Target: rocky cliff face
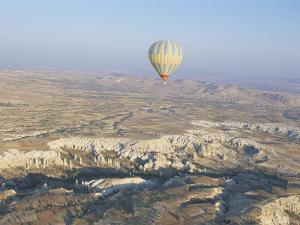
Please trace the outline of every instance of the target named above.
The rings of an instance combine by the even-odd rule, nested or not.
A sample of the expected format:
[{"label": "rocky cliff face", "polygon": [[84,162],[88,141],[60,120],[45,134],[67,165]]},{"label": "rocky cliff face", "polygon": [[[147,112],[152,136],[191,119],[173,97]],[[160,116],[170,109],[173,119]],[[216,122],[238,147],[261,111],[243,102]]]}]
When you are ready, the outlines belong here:
[{"label": "rocky cliff face", "polygon": [[283,136],[292,140],[300,141],[300,129],[297,127],[287,126],[282,124],[276,123],[267,123],[263,124],[259,123],[251,123],[229,122],[221,122],[199,121],[194,121],[193,124],[197,126],[206,127],[214,127],[219,128],[249,130],[255,132],[267,133],[267,134]]},{"label": "rocky cliff face", "polygon": [[82,181],[81,184],[77,183],[76,187],[86,189],[90,192],[95,193],[96,193],[96,196],[106,197],[115,193],[119,191],[123,191],[129,189],[139,190],[140,189],[152,187],[154,184],[150,181],[148,181],[139,177],[131,177],[129,178],[113,178],[92,180],[86,181]]},{"label": "rocky cliff face", "polygon": [[244,123],[213,123],[205,121],[194,122],[194,126],[199,128],[195,130],[190,130],[184,135],[174,135],[164,136],[158,139],[146,140],[136,140],[124,138],[87,138],[79,137],[61,138],[47,143],[51,150],[42,151],[35,150],[26,152],[15,149],[11,149],[0,155],[1,162],[0,166],[0,170],[5,170],[18,167],[23,168],[29,171],[35,168],[46,169],[55,166],[70,168],[76,168],[84,166],[106,166],[114,168],[123,168],[132,169],[136,171],[158,171],[163,168],[167,168],[184,171],[205,171],[205,167],[212,166],[216,169],[233,169],[237,166],[247,168],[252,166],[256,167],[276,169],[279,172],[287,174],[299,174],[298,167],[290,165],[283,165],[288,159],[282,156],[279,159],[277,150],[269,145],[258,142],[250,136],[245,136],[245,133],[238,133],[239,129],[248,129],[252,132],[264,132],[271,135],[283,136],[288,139],[292,138],[287,134],[294,133],[293,140],[298,140],[298,130],[287,127],[276,125],[269,126],[265,124],[256,125]]},{"label": "rocky cliff face", "polygon": [[[281,162],[277,159],[277,152],[265,144],[259,143],[250,137],[246,137],[238,133],[235,129],[246,126],[242,124],[226,124],[227,130],[211,130],[212,127],[225,126],[224,124],[204,123],[200,122],[202,128],[197,130],[191,130],[185,135],[176,135],[164,136],[159,139],[149,140],[134,140],[119,138],[112,139],[98,138],[83,138],[77,137],[67,138],[63,138],[47,143],[50,148],[57,151],[64,149],[68,149],[86,152],[93,157],[93,161],[98,165],[105,163],[119,168],[122,164],[122,159],[128,160],[134,169],[144,171],[156,171],[162,168],[172,168],[177,170],[198,171],[203,170],[195,165],[200,164],[208,165],[216,160],[222,162],[218,165],[214,165],[216,169],[227,168],[234,168],[237,161],[239,166],[246,167],[250,165],[275,168],[284,173],[296,174],[300,172],[297,169],[286,166],[281,166]],[[261,125],[261,127],[266,127],[266,125]],[[268,129],[273,131],[273,127]],[[273,164],[274,160],[276,160],[276,164]],[[210,131],[206,131],[209,127]],[[278,129],[283,131],[283,128]]]},{"label": "rocky cliff face", "polygon": [[47,168],[53,166],[62,166],[66,165],[65,160],[60,153],[61,152],[53,151],[33,151],[25,152],[15,149],[11,149],[3,153],[3,155],[0,155],[0,171],[14,168],[19,167],[26,169],[38,168],[42,169]]},{"label": "rocky cliff face", "polygon": [[[141,140],[126,138],[83,137],[79,136],[65,137],[48,142],[45,150],[25,150],[9,149],[0,155],[0,172],[7,180],[0,178],[0,211],[7,213],[0,223],[9,224],[13,221],[22,222],[36,221],[46,215],[50,218],[56,215],[48,216],[49,204],[64,215],[56,216],[58,224],[73,217],[79,213],[87,212],[97,220],[98,211],[104,212],[102,221],[119,223],[127,219],[133,223],[140,220],[142,224],[152,224],[169,218],[171,224],[208,224],[212,221],[217,221],[217,224],[240,224],[259,223],[267,225],[288,224],[296,224],[299,219],[299,196],[295,193],[286,192],[286,181],[274,177],[300,177],[300,168],[297,158],[298,129],[277,124],[273,124],[225,123],[214,123],[206,121],[193,122],[193,129],[187,131],[182,135],[166,135],[156,139]],[[7,179],[11,173],[29,174],[37,171],[45,175],[28,181],[22,178]],[[114,208],[107,209],[107,205],[113,205],[127,212],[126,217],[118,211],[118,217]],[[20,202],[15,213],[9,210],[14,200]],[[286,141],[287,148],[282,152],[282,145],[278,144],[277,140]],[[67,177],[69,182],[61,191],[59,184],[67,182],[62,177]],[[111,178],[111,174],[116,171],[120,172],[117,177]],[[34,182],[36,188],[29,193],[26,189],[31,189]],[[63,211],[67,204],[71,205],[68,211]],[[37,194],[37,199],[26,197]],[[107,172],[110,177],[102,177]],[[44,208],[40,213],[41,203]],[[96,175],[92,178],[85,175]],[[56,177],[50,179],[46,176]],[[66,198],[68,203],[63,202]]]},{"label": "rocky cliff face", "polygon": [[267,203],[261,207],[261,213],[259,217],[262,225],[283,225],[281,224],[290,225],[296,225],[300,223],[300,196],[298,195],[294,195],[296,196],[291,196],[279,198],[274,200]]}]

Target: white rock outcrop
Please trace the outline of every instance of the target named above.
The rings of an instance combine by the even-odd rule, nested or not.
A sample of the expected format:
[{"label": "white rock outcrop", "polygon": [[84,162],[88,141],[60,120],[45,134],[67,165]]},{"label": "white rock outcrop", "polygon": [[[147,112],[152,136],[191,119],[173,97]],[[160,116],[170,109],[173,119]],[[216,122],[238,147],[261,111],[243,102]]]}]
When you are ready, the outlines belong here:
[{"label": "white rock outcrop", "polygon": [[[62,138],[46,143],[51,150],[39,151],[34,150],[25,152],[15,149],[11,149],[5,152],[0,155],[0,170],[16,167],[23,167],[27,169],[36,168],[47,168],[53,165],[71,168],[82,166],[107,166],[115,168],[121,168],[124,164],[126,167],[137,169],[141,171],[157,171],[163,168],[170,168],[192,172],[202,170],[195,165],[202,163],[206,163],[220,161],[225,163],[219,163],[220,168],[239,164],[240,160],[250,163],[255,164],[261,163],[262,166],[277,167],[275,168],[290,173],[294,173],[291,168],[280,166],[278,159],[274,165],[271,160],[276,153],[270,149],[267,145],[259,143],[239,131],[239,129],[248,129],[257,131],[257,126],[246,123],[229,122],[223,123],[215,123],[207,121],[198,121],[193,123],[200,129],[186,131],[186,135],[166,135],[158,139],[146,140],[136,140],[125,138],[99,138],[77,137]],[[267,125],[260,125],[260,130],[264,132],[286,134],[290,128],[270,128],[265,131]],[[293,132],[299,132],[295,128]],[[82,157],[87,154],[89,157]]]},{"label": "white rock outcrop", "polygon": [[[197,140],[192,136],[166,136],[155,140],[141,140],[139,141],[126,139],[98,138],[82,138],[78,137],[68,138],[62,138],[48,143],[49,147],[54,150],[58,150],[66,148],[80,150],[90,153],[94,158],[94,162],[98,162],[102,164],[106,162],[116,167],[119,167],[119,158],[123,157],[128,159],[132,162],[137,163],[141,166],[140,168],[145,171],[154,170],[158,170],[161,168],[168,168],[170,167],[178,169],[196,169],[192,162],[187,163],[183,163],[180,156],[187,156],[188,152],[184,150],[190,150],[195,154],[197,150]],[[116,159],[111,159],[104,156],[104,151],[114,151],[116,154]]]},{"label": "white rock outcrop", "polygon": [[[159,139],[149,140],[133,140],[121,138],[83,138],[79,137],[63,138],[49,142],[48,145],[51,149],[57,151],[65,149],[83,151],[89,153],[93,158],[94,163],[97,165],[104,164],[119,168],[121,157],[125,158],[138,166],[139,169],[145,171],[159,170],[161,168],[173,168],[179,170],[188,170],[191,172],[198,170],[194,163],[199,157],[212,159],[218,157],[218,159],[225,160],[233,158],[236,154],[245,155],[245,157],[250,157],[254,159],[258,158],[260,159],[264,157],[266,146],[256,143],[253,139],[239,137],[238,133],[230,132],[220,132],[216,131],[212,132],[200,130],[192,131],[185,135],[170,135],[164,136]],[[115,152],[115,158],[110,158],[104,155],[106,151]]]},{"label": "white rock outcrop", "polygon": [[17,167],[23,167],[28,169],[31,168],[46,168],[54,165],[59,166],[64,166],[65,162],[63,158],[61,157],[61,153],[57,151],[33,151],[25,152],[15,149],[11,149],[3,153],[3,155],[0,155],[0,171],[6,169]]},{"label": "white rock outcrop", "polygon": [[99,196],[105,197],[112,194],[122,190],[133,189],[138,189],[150,187],[154,184],[150,181],[145,180],[139,177],[132,177],[130,178],[114,178],[100,179],[88,181],[84,181],[80,184],[77,185],[78,187],[85,188],[93,192],[99,193]]},{"label": "white rock outcrop", "polygon": [[[297,196],[291,196],[279,198],[270,202],[266,204],[261,207],[261,213],[259,217],[260,221],[262,225],[282,225],[299,224],[300,218],[300,195],[295,195]],[[293,216],[290,215],[295,215]]]},{"label": "white rock outcrop", "polygon": [[192,124],[196,126],[207,127],[225,128],[230,129],[235,129],[250,130],[256,132],[258,131],[274,135],[278,135],[293,139],[297,141],[300,141],[300,128],[286,125],[278,123],[256,123],[234,122],[229,121],[225,122],[214,122],[199,120],[201,121],[193,121]]}]

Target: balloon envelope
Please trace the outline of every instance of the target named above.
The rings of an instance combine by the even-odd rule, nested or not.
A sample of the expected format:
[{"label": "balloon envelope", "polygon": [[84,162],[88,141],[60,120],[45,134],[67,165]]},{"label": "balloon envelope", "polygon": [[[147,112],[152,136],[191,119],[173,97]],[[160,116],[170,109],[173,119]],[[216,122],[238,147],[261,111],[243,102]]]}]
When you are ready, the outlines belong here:
[{"label": "balloon envelope", "polygon": [[177,43],[169,41],[158,41],[154,43],[153,43],[149,49],[148,55],[151,63],[154,68],[160,76],[164,81],[169,79],[169,75],[176,70],[176,69],[181,63],[183,58],[183,54],[182,49]]}]

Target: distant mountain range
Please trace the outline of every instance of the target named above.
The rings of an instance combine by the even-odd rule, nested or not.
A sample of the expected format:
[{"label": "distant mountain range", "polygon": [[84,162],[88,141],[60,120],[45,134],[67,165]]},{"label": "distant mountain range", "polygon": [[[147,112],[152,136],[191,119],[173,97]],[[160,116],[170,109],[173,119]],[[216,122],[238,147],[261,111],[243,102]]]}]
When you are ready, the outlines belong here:
[{"label": "distant mountain range", "polygon": [[[107,75],[90,74],[70,71],[65,72],[37,71],[0,71],[1,80],[3,81],[3,85],[16,82],[23,86],[32,81],[39,82],[39,85],[50,83],[54,83],[62,88],[66,89],[75,87],[79,90],[93,90],[98,92],[102,92],[126,95],[133,95],[137,93],[147,96],[169,98],[187,98],[198,99],[217,102],[223,102],[235,104],[268,105],[274,107],[282,107],[296,108],[300,107],[300,95],[297,91],[300,87],[299,80],[295,78],[295,82],[289,84],[295,93],[291,93],[283,91],[288,87],[286,83],[281,83],[276,81],[264,82],[258,89],[241,87],[233,84],[218,84],[210,82],[192,80],[178,79],[171,79],[165,84],[161,84],[160,78],[142,78],[138,76],[115,73]],[[247,84],[243,84],[243,86],[255,87],[255,82]],[[264,86],[266,90],[259,90]],[[276,89],[275,82],[278,87]]]},{"label": "distant mountain range", "polygon": [[97,80],[97,86],[105,89],[109,88],[111,90],[123,92],[141,92],[155,96],[170,97],[182,97],[199,99],[211,101],[241,104],[269,105],[276,106],[289,106],[296,107],[300,106],[300,95],[296,93],[291,93],[271,91],[266,91],[247,88],[243,88],[230,84],[224,85],[197,81],[180,79],[172,80],[172,79],[165,84],[161,84],[159,79],[144,79],[133,76],[123,76],[119,74],[112,74],[114,75],[103,76],[99,76]]}]

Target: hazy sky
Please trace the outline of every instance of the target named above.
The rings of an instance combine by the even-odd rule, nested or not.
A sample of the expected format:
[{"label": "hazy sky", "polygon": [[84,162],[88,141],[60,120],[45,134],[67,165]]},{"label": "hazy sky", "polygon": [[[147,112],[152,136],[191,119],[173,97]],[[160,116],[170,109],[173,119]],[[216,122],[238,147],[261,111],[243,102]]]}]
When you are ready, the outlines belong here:
[{"label": "hazy sky", "polygon": [[195,77],[199,74],[207,74],[212,76],[233,78],[244,77],[264,77],[269,78],[300,77],[300,0],[187,0],[81,0],[0,0],[0,68],[74,70],[108,72],[120,72],[147,75],[154,74],[147,57],[148,48],[152,42],[162,39],[175,40],[184,48],[184,62],[174,76],[178,77]]}]

